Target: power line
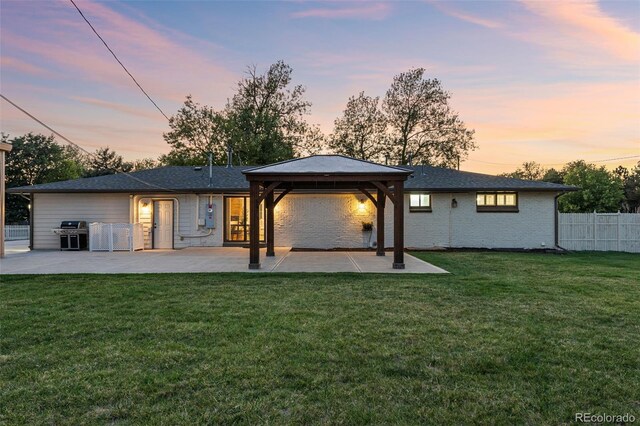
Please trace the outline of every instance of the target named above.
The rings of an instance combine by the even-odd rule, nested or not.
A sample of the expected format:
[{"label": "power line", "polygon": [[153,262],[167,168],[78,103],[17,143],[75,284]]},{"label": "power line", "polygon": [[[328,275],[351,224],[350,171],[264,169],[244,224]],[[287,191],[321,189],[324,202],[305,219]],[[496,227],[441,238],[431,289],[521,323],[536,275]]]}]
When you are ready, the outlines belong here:
[{"label": "power line", "polygon": [[136,79],[129,71],[106,42],[100,35],[73,0],[70,1],[81,16],[104,45],[111,54],[133,81],[160,113],[169,121],[170,119],[158,105],[143,88]]},{"label": "power line", "polygon": [[[638,158],[640,158],[640,155],[633,155],[631,156],[627,156],[612,158],[597,160],[587,160],[587,162],[594,163],[605,162]],[[491,162],[479,160],[471,159],[467,159],[466,161],[495,165],[514,166],[521,166],[522,163],[517,164],[515,163],[505,163]],[[567,164],[568,162],[563,163],[554,163],[540,164],[540,166],[559,166]]]},{"label": "power line", "polygon": [[[78,144],[72,141],[46,124],[30,113],[0,93],[0,97],[9,103],[17,109],[65,141],[74,147],[83,152],[90,157],[96,159],[97,157],[95,154],[90,152]],[[135,176],[121,169],[117,171],[143,184],[159,189],[170,192],[176,192],[175,190],[151,183]]]}]

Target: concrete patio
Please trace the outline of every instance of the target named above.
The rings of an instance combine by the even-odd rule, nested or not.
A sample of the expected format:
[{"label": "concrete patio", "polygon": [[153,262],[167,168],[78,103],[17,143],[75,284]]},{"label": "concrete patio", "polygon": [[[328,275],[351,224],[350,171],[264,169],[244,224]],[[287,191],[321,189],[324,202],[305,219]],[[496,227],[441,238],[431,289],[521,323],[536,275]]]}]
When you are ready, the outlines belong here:
[{"label": "concrete patio", "polygon": [[275,247],[276,257],[265,257],[265,249],[260,250],[261,270],[248,270],[249,253],[248,249],[236,247],[190,248],[179,250],[154,250],[130,252],[47,251],[29,251],[23,242],[9,242],[7,246],[7,256],[0,260],[0,274],[117,273],[178,273],[201,272],[348,272],[377,273],[448,273],[446,271],[405,253],[406,268],[402,270],[392,269],[391,264],[393,257],[390,252],[387,256],[376,256],[374,252],[350,252],[344,251],[312,252],[292,251],[287,247]]}]

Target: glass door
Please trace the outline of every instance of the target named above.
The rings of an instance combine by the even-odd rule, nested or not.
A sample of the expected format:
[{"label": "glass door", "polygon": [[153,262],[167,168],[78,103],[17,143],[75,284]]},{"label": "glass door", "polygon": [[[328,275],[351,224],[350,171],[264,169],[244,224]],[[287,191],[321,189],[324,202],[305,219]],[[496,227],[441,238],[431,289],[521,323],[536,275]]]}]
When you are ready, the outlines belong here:
[{"label": "glass door", "polygon": [[[250,229],[251,225],[250,221],[249,208],[250,202],[249,197],[225,197],[225,242],[248,242],[250,239]],[[264,241],[264,203],[260,204],[259,215],[260,241]]]}]

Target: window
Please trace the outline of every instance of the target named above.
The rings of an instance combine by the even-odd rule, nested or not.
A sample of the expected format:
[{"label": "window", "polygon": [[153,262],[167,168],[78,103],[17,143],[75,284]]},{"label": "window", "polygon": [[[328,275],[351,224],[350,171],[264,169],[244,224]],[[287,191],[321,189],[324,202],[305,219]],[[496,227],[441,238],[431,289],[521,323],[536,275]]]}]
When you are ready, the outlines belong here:
[{"label": "window", "polygon": [[477,193],[476,199],[477,209],[478,212],[518,212],[518,198],[516,192],[485,192],[481,193]]},{"label": "window", "polygon": [[[225,202],[224,206],[225,212],[225,220],[224,224],[225,230],[225,242],[249,242],[250,229],[249,204],[250,204],[249,197],[231,196],[233,197],[225,197]],[[261,203],[259,211],[259,227],[260,241],[264,241],[264,203]]]},{"label": "window", "polygon": [[430,194],[422,193],[415,193],[410,195],[410,199],[409,212],[432,212],[431,205],[431,198]]}]

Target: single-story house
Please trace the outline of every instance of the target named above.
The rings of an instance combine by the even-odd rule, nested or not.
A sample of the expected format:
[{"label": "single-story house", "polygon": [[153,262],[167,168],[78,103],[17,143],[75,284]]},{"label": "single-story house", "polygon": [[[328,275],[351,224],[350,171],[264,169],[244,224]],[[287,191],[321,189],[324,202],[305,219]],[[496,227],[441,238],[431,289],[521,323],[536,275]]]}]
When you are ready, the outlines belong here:
[{"label": "single-story house", "polygon": [[[64,220],[116,223],[141,223],[144,228],[144,249],[176,249],[188,247],[210,247],[248,244],[251,234],[250,196],[251,180],[256,182],[255,196],[261,207],[256,208],[259,225],[254,230],[263,242],[267,236],[265,201],[272,203],[275,246],[319,249],[375,247],[377,227],[382,223],[384,247],[394,247],[394,208],[385,208],[381,223],[376,219],[376,201],[387,194],[392,201],[394,185],[402,191],[403,247],[408,248],[479,248],[530,249],[553,248],[557,243],[557,196],[577,188],[546,182],[522,180],[428,166],[388,166],[336,155],[319,155],[259,167],[201,166],[170,166],[147,170],[22,187],[9,188],[10,193],[28,195],[31,201],[31,249],[59,249],[59,237],[52,232]],[[373,223],[373,238],[363,231],[363,223]],[[265,195],[270,190],[272,199]]]}]

